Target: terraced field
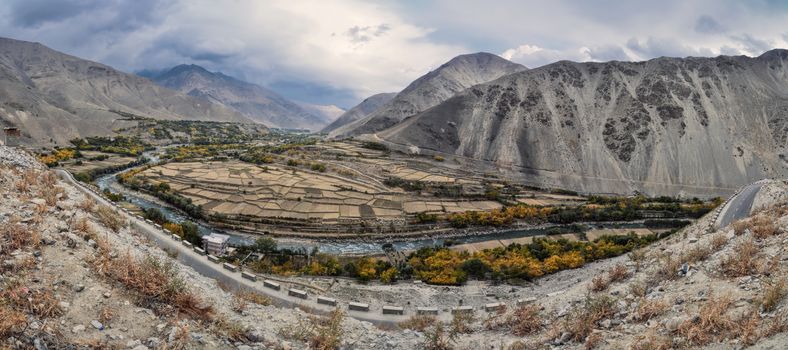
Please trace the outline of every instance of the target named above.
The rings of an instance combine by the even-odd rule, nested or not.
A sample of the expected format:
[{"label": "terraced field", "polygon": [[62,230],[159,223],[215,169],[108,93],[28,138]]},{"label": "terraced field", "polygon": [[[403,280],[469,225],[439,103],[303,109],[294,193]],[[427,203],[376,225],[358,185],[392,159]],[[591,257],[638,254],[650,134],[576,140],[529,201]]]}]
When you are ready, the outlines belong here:
[{"label": "terraced field", "polygon": [[322,173],[276,166],[258,166],[237,161],[205,162],[171,163],[153,167],[138,174],[153,183],[165,183],[180,194],[192,199],[193,203],[201,206],[207,214],[218,214],[224,217],[262,219],[264,223],[305,223],[325,225],[356,224],[360,223],[406,225],[415,214],[422,212],[442,214],[472,210],[491,210],[502,206],[497,202],[482,200],[467,201],[415,196],[398,188],[391,188],[374,181],[367,181],[361,177],[349,178],[330,173]]}]

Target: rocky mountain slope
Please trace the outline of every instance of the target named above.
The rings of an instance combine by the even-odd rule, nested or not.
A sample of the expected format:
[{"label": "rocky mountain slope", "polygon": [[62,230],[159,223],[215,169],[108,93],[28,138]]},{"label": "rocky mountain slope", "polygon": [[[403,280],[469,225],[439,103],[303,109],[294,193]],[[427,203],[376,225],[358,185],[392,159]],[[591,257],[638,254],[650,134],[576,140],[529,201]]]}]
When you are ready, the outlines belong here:
[{"label": "rocky mountain slope", "polygon": [[643,62],[576,63],[564,61],[510,75],[471,88],[377,135],[396,144],[491,162],[496,166],[517,172],[542,185],[590,192],[627,193],[639,191],[655,195],[714,195],[728,193],[734,188],[761,178],[788,176],[788,50],[772,50],[758,57],[676,58],[659,58]]},{"label": "rocky mountain slope", "polygon": [[118,71],[108,66],[64,54],[36,43],[0,38],[0,125],[7,127],[12,126],[22,129],[24,143],[40,145],[66,144],[69,139],[90,135],[102,135],[111,134],[112,129],[125,125],[112,110],[160,119],[183,119],[252,122],[241,114],[220,104],[213,103],[192,97],[158,86],[147,79]]},{"label": "rocky mountain slope", "polygon": [[329,133],[338,128],[361,119],[373,112],[392,99],[397,93],[380,93],[369,97],[357,105],[347,111],[334,120],[333,122],[320,131],[324,133]]},{"label": "rocky mountain slope", "polygon": [[326,122],[333,122],[343,114],[347,111],[335,105],[323,105],[300,102],[299,103],[300,106],[312,114],[322,118]]},{"label": "rocky mountain slope", "polygon": [[180,65],[156,75],[150,75],[149,78],[161,86],[178,91],[191,96],[226,105],[236,110],[251,119],[272,127],[293,128],[301,128],[313,130],[318,130],[332,121],[321,113],[315,113],[261,86],[243,81],[217,72],[210,72],[202,67],[195,65]]},{"label": "rocky mountain slope", "polygon": [[348,136],[373,133],[394,125],[407,117],[423,111],[444,101],[459,92],[471,86],[492,80],[511,73],[526,70],[524,66],[511,62],[493,54],[481,52],[472,54],[460,55],[414,81],[383,106],[362,119],[333,130],[328,136],[335,137]]}]

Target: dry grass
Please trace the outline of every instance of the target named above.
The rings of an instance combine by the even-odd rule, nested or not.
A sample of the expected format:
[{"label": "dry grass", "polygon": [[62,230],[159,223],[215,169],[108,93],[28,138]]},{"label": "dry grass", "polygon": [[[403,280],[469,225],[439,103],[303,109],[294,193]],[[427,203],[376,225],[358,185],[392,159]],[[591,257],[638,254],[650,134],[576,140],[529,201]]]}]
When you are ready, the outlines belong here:
[{"label": "dry grass", "polygon": [[604,340],[602,334],[598,332],[594,332],[589,335],[586,339],[583,346],[585,350],[591,350],[597,348]]},{"label": "dry grass", "polygon": [[711,237],[710,243],[712,251],[716,251],[715,252],[720,250],[727,244],[728,240],[725,234],[723,233],[717,233]]},{"label": "dry grass", "polygon": [[644,249],[638,249],[633,251],[628,254],[629,258],[635,263],[635,272],[639,272],[641,268],[647,257],[646,250]]},{"label": "dry grass", "polygon": [[139,294],[141,307],[151,307],[155,309],[163,305],[169,305],[174,307],[179,311],[198,319],[211,319],[213,314],[213,307],[204,305],[200,299],[189,291],[185,283],[179,276],[176,267],[170,262],[161,261],[153,257],[147,257],[143,259],[137,259],[127,253],[115,259],[111,259],[104,254],[94,262],[99,273],[120,283]]},{"label": "dry grass", "polygon": [[620,282],[628,278],[630,274],[627,268],[624,264],[619,263],[612,268],[608,272],[608,278],[611,283]]},{"label": "dry grass", "polygon": [[672,340],[668,337],[659,334],[652,330],[645,334],[636,337],[629,350],[668,350],[673,348],[673,344]]},{"label": "dry grass", "polygon": [[345,315],[343,311],[339,309],[335,309],[327,317],[311,316],[307,322],[300,321],[297,325],[282,330],[281,335],[286,338],[299,340],[308,344],[310,349],[321,350],[332,350],[340,348],[342,341],[342,324],[344,321]]},{"label": "dry grass", "polygon": [[230,320],[224,317],[216,317],[215,321],[212,326],[213,330],[217,333],[232,341],[242,341],[246,340],[245,335],[247,330],[243,325],[238,322]]},{"label": "dry grass", "polygon": [[710,296],[706,303],[702,305],[696,316],[682,323],[676,331],[687,340],[691,344],[695,346],[700,346],[708,344],[712,342],[720,341],[735,334],[739,329],[739,325],[726,314],[732,302],[730,296],[726,295],[721,297]]},{"label": "dry grass", "polygon": [[770,237],[778,233],[776,225],[774,223],[776,218],[770,216],[764,213],[762,213],[750,219],[750,221],[752,226],[751,230],[754,237],[758,239],[762,239]]},{"label": "dry grass", "polygon": [[633,295],[637,297],[642,298],[646,296],[647,292],[647,288],[646,284],[640,281],[637,281],[630,283],[628,287],[628,291]]},{"label": "dry grass", "polygon": [[644,322],[665,312],[668,308],[668,304],[661,300],[645,300],[640,302],[634,314],[634,320],[638,322]]},{"label": "dry grass", "polygon": [[765,282],[764,294],[761,301],[761,309],[765,312],[769,312],[774,311],[777,306],[780,302],[786,295],[785,284],[785,279],[780,279],[776,280]]},{"label": "dry grass", "polygon": [[39,193],[39,196],[45,200],[46,204],[51,207],[56,205],[59,200],[65,196],[65,190],[61,187],[56,186],[52,188],[42,188]]},{"label": "dry grass", "polygon": [[117,213],[109,207],[101,205],[96,208],[95,213],[96,218],[106,227],[110,229],[114,232],[117,232],[121,229],[126,226],[126,222],[122,218],[122,216]]},{"label": "dry grass", "polygon": [[420,332],[424,332],[428,328],[433,326],[437,321],[437,317],[430,315],[414,315],[407,320],[399,323],[399,327],[405,329],[410,329],[415,330]]},{"label": "dry grass", "polygon": [[728,277],[739,277],[754,274],[756,274],[764,268],[763,260],[757,257],[758,248],[753,239],[751,238],[739,242],[733,249],[733,254],[724,259],[721,264],[723,274]]},{"label": "dry grass", "polygon": [[422,345],[422,349],[427,350],[449,350],[453,349],[453,344],[456,342],[457,334],[451,331],[447,331],[442,323],[438,322],[432,327],[428,329],[424,332],[424,342]]},{"label": "dry grass", "polygon": [[735,236],[739,236],[745,233],[746,231],[750,226],[749,222],[745,220],[739,220],[732,223],[731,226],[733,228]]},{"label": "dry grass", "polygon": [[9,254],[17,250],[21,250],[27,248],[31,249],[36,248],[40,245],[41,236],[39,231],[28,226],[20,223],[18,217],[13,217],[5,224],[0,226],[0,255],[1,256]]},{"label": "dry grass", "polygon": [[40,318],[47,318],[60,315],[62,312],[57,299],[51,291],[46,289],[32,289],[19,285],[13,286],[5,286],[4,290],[0,293],[0,300],[13,309],[35,315]]},{"label": "dry grass", "polygon": [[25,314],[15,309],[0,305],[0,338],[6,338],[23,331],[27,326],[27,319]]},{"label": "dry grass", "polygon": [[600,292],[606,290],[610,285],[611,281],[604,273],[600,273],[593,277],[588,287],[589,290],[595,292]]},{"label": "dry grass", "polygon": [[658,267],[656,272],[652,279],[653,283],[657,283],[668,280],[672,280],[677,278],[677,272],[681,265],[680,259],[674,258],[672,253],[669,252],[664,254],[659,258]]},{"label": "dry grass", "polygon": [[456,334],[463,334],[472,332],[472,325],[475,320],[475,316],[473,312],[458,312],[453,315],[450,325],[450,332]]},{"label": "dry grass", "polygon": [[699,245],[696,245],[684,252],[681,256],[681,261],[685,262],[689,264],[706,260],[711,254],[711,250],[707,247]]},{"label": "dry grass", "polygon": [[615,312],[615,303],[613,299],[605,295],[593,297],[589,296],[582,305],[574,307],[561,323],[561,328],[570,335],[570,340],[577,342],[581,342],[585,340],[597,326],[599,321],[612,317]]},{"label": "dry grass", "polygon": [[77,207],[87,213],[93,213],[93,211],[96,206],[96,201],[91,198],[92,197],[86,196],[82,201],[77,204]]},{"label": "dry grass", "polygon": [[532,334],[541,330],[543,326],[543,320],[537,305],[523,305],[514,310],[514,312],[508,317],[507,322],[513,335],[520,336],[524,336]]},{"label": "dry grass", "polygon": [[82,233],[82,237],[86,240],[91,239],[96,239],[97,235],[95,230],[90,222],[87,217],[81,217],[76,219],[72,220],[71,229],[76,232]]},{"label": "dry grass", "polygon": [[99,313],[98,320],[102,323],[106,325],[107,324],[114,318],[115,314],[112,308],[110,307],[106,307],[106,306],[101,309]]}]

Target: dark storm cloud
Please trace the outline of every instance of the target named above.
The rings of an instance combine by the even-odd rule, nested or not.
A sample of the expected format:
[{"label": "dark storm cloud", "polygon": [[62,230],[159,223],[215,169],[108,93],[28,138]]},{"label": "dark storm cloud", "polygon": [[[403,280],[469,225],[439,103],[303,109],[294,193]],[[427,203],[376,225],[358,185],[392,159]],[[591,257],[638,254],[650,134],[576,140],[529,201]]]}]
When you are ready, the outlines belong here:
[{"label": "dark storm cloud", "polygon": [[337,88],[325,85],[304,80],[291,79],[291,80],[273,82],[268,86],[273,90],[290,98],[297,101],[306,101],[316,104],[333,104],[345,109],[347,109],[359,102],[357,96],[352,90],[348,89]]},{"label": "dark storm cloud", "polygon": [[13,24],[23,27],[36,27],[48,22],[59,22],[76,16],[86,11],[103,5],[101,0],[66,0],[55,2],[44,0],[10,0],[8,4],[10,10],[11,20]]},{"label": "dark storm cloud", "polygon": [[695,31],[706,34],[713,34],[725,32],[726,28],[718,22],[712,17],[708,15],[701,15],[697,20],[695,24]]}]

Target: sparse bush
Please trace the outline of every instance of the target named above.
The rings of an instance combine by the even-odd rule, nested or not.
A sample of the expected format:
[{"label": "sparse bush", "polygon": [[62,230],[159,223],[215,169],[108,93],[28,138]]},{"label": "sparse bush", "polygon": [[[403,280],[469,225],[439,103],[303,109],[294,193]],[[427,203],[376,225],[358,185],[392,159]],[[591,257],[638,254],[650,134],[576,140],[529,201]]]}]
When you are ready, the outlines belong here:
[{"label": "sparse bush", "polygon": [[471,326],[475,319],[475,316],[473,312],[458,312],[453,315],[451,323],[451,332],[457,334],[466,333],[470,333],[472,330]]},{"label": "sparse bush", "polygon": [[245,335],[247,330],[241,323],[234,321],[228,319],[224,317],[218,317],[213,324],[213,328],[217,333],[222,335],[228,339],[232,341],[241,341],[246,340]]},{"label": "sparse bush", "polygon": [[588,287],[589,290],[595,292],[600,292],[606,290],[609,286],[611,282],[609,278],[605,274],[601,273],[593,277],[589,286]]},{"label": "sparse bush", "polygon": [[773,219],[764,214],[761,214],[750,219],[752,224],[752,233],[755,238],[760,239],[764,239],[777,234],[777,229],[774,223]]},{"label": "sparse bush", "polygon": [[682,255],[682,260],[687,263],[692,263],[706,260],[711,253],[710,249],[706,247],[699,245],[695,245],[683,254]]},{"label": "sparse bush", "polygon": [[673,348],[673,344],[671,338],[660,335],[653,331],[651,331],[646,334],[638,336],[632,344],[631,350],[668,350]]},{"label": "sparse bush", "polygon": [[638,272],[642,266],[643,262],[646,260],[646,253],[644,249],[636,249],[638,250],[634,250],[628,254],[629,258],[635,263],[635,271]]},{"label": "sparse bush", "polygon": [[683,337],[694,346],[701,346],[709,343],[713,341],[719,341],[734,334],[737,329],[737,324],[726,314],[731,304],[731,300],[730,296],[726,296],[718,297],[710,296],[704,305],[702,305],[696,317],[691,318],[680,325],[677,331]]},{"label": "sparse bush", "polygon": [[614,266],[608,273],[608,277],[611,283],[619,282],[624,280],[630,276],[630,274],[627,268],[624,264],[619,263]]},{"label": "sparse bush", "polygon": [[580,342],[586,339],[591,333],[594,328],[598,326],[598,322],[608,318],[612,317],[615,312],[615,303],[613,299],[605,295],[593,297],[589,296],[582,305],[576,306],[562,322],[562,327],[564,331],[570,334],[570,339],[576,342]]},{"label": "sparse bush", "polygon": [[743,235],[746,230],[746,229],[750,228],[750,224],[748,221],[744,220],[740,220],[733,222],[731,225],[734,230],[734,234],[737,236]]},{"label": "sparse bush", "polygon": [[663,313],[667,310],[668,304],[661,300],[644,300],[639,303],[634,315],[634,320],[640,322],[644,322],[650,319]]},{"label": "sparse bush", "polygon": [[126,222],[122,218],[122,216],[117,213],[109,207],[103,205],[99,205],[95,211],[95,215],[100,222],[106,227],[110,229],[115,232],[117,232],[122,228],[126,226]]},{"label": "sparse bush", "polygon": [[734,248],[733,254],[724,259],[721,264],[723,274],[728,277],[739,277],[757,273],[759,269],[763,267],[763,262],[757,256],[758,249],[752,238],[739,242]]},{"label": "sparse bush", "polygon": [[90,197],[86,197],[76,206],[80,209],[87,213],[93,213],[93,211],[96,205],[96,202]]},{"label": "sparse bush", "polygon": [[712,236],[710,242],[711,247],[712,251],[718,251],[727,244],[728,240],[724,233],[719,233]]},{"label": "sparse bush", "polygon": [[23,331],[27,326],[27,319],[25,314],[15,309],[0,305],[0,338],[6,338]]},{"label": "sparse bush", "polygon": [[529,304],[518,307],[509,317],[507,321],[511,329],[512,334],[519,336],[527,336],[541,330],[542,326],[542,317],[540,313],[538,305]]},{"label": "sparse bush", "polygon": [[98,319],[101,323],[106,324],[107,324],[113,319],[115,315],[113,309],[110,307],[103,307],[99,313],[99,315]]},{"label": "sparse bush", "polygon": [[438,319],[434,316],[428,315],[414,315],[407,320],[399,323],[399,327],[406,329],[410,329],[415,330],[420,332],[424,332],[428,328],[434,326]]},{"label": "sparse bush", "polygon": [[773,311],[780,302],[786,295],[785,284],[785,279],[780,279],[766,282],[766,284],[763,297],[761,301],[761,309],[765,312],[769,312]]},{"label": "sparse bush", "polygon": [[449,350],[453,349],[452,344],[456,343],[457,333],[447,331],[442,323],[438,322],[432,327],[428,329],[424,332],[425,340],[423,344],[423,350]]}]

